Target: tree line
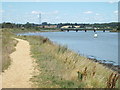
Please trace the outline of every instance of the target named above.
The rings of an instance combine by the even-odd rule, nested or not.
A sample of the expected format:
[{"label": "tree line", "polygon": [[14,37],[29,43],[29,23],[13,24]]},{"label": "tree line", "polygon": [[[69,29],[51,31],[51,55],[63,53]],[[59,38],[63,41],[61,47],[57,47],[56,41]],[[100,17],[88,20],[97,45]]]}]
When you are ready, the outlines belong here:
[{"label": "tree line", "polygon": [[0,24],[0,27],[3,28],[39,28],[37,27],[42,25],[42,26],[46,25],[50,26],[51,25],[57,25],[57,28],[59,28],[63,26],[70,25],[73,27],[75,26],[79,26],[83,27],[87,26],[91,27],[89,26],[94,27],[104,28],[108,27],[112,29],[115,29],[120,30],[120,22],[106,23],[101,23],[103,24],[98,23],[90,24],[83,24],[85,23],[80,24],[76,23],[66,23],[52,24],[48,23],[50,24],[45,23],[47,24],[37,24],[26,22],[28,23],[22,24],[17,24],[8,22],[4,22]]}]

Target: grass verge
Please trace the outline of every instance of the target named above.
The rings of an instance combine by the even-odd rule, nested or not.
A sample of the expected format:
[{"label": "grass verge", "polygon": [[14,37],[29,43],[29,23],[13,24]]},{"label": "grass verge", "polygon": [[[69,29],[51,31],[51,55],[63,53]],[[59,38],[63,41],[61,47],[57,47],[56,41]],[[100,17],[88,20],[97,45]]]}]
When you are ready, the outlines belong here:
[{"label": "grass verge", "polygon": [[14,51],[15,51],[15,47],[17,43],[18,42],[14,39],[15,35],[10,32],[10,29],[1,29],[1,38],[0,36],[1,44],[0,42],[1,46],[0,49],[1,53],[1,57],[2,57],[0,60],[0,61],[2,65],[2,71],[6,70],[10,65],[11,64],[11,60],[9,55]]},{"label": "grass verge", "polygon": [[29,29],[25,28],[14,28],[10,30],[11,32],[15,33],[19,33],[32,32],[57,32],[61,30],[58,29],[54,29],[52,30],[39,28],[27,28]]},{"label": "grass verge", "polygon": [[19,36],[17,37],[28,41],[30,41],[29,42],[31,46],[31,53],[33,58],[35,58],[37,65],[35,68],[37,68],[38,72],[36,75],[35,73],[32,79],[31,77],[31,80],[33,83],[35,87],[40,88],[118,88],[118,79],[120,79],[118,73],[111,70],[96,62],[94,62],[84,57],[83,57],[76,53],[70,50],[65,46],[56,45],[48,39],[40,36]]}]

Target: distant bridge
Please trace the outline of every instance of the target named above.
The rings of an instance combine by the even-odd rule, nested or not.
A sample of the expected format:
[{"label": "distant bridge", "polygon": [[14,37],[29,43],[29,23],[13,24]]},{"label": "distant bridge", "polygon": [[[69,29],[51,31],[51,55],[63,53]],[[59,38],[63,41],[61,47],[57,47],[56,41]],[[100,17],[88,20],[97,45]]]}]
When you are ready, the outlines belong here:
[{"label": "distant bridge", "polygon": [[95,31],[93,32],[100,31],[104,31],[102,32],[113,30],[111,29],[85,29],[81,28],[83,29],[79,28],[61,28],[61,31],[68,31],[66,32],[73,31],[77,31],[75,32],[82,31],[86,31],[84,32],[91,31]]}]

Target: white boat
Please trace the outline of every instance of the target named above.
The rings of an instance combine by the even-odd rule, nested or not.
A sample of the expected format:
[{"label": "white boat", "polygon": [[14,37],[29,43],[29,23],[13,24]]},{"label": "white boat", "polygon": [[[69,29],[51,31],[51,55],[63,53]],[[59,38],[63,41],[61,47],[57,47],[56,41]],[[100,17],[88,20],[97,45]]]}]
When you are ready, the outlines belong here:
[{"label": "white boat", "polygon": [[96,32],[94,35],[94,38],[97,38],[98,36]]}]

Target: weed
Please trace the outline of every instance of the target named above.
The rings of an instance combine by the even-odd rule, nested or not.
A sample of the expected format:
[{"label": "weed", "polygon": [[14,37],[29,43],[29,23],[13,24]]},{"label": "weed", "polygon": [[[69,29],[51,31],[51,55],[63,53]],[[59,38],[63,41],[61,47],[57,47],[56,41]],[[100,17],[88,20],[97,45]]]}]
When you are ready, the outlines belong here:
[{"label": "weed", "polygon": [[95,76],[96,70],[96,66],[94,66],[92,72],[92,76]]},{"label": "weed", "polygon": [[112,73],[111,74],[108,79],[107,84],[107,88],[115,88],[117,80],[118,80],[119,77],[120,79],[120,76],[115,73],[116,74]]},{"label": "weed", "polygon": [[84,75],[84,79],[86,79],[87,75],[87,67],[85,67],[83,74]]},{"label": "weed", "polygon": [[68,50],[67,46],[63,46],[59,45],[58,48],[58,53],[63,53],[67,51]]},{"label": "weed", "polygon": [[82,73],[78,71],[77,74],[78,72],[78,79],[81,80],[83,79],[83,74]]}]

